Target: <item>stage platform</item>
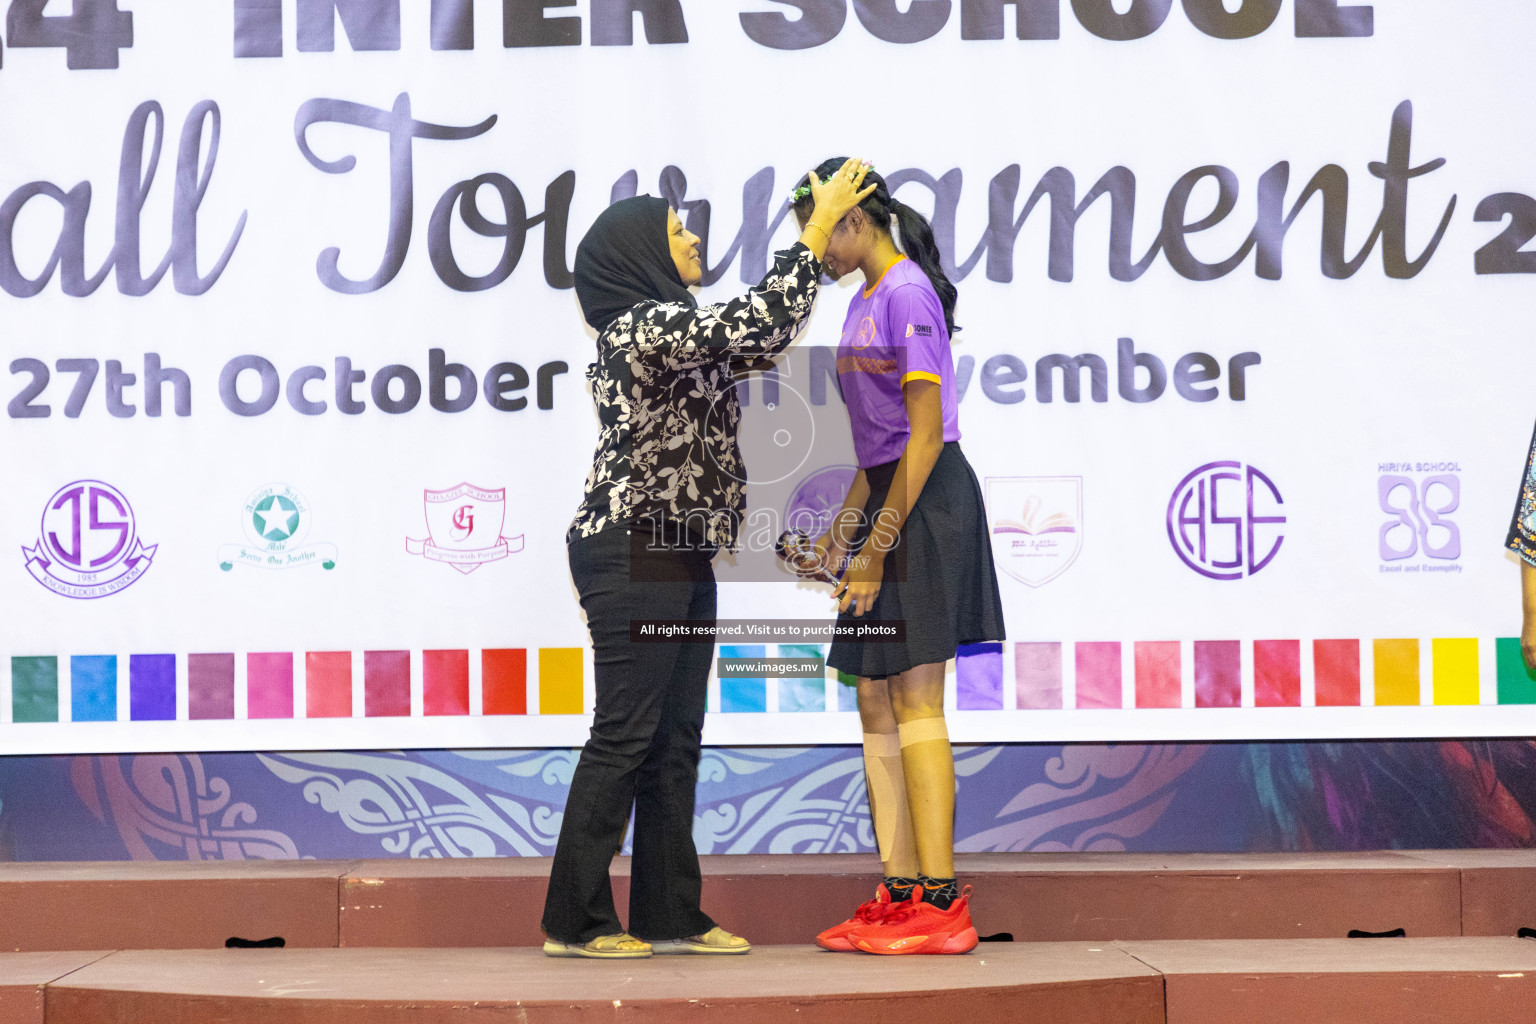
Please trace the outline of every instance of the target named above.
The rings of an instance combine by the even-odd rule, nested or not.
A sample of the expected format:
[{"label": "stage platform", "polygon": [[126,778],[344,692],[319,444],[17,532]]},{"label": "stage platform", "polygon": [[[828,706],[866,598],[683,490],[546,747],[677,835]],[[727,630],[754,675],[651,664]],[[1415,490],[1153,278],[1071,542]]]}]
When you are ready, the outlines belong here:
[{"label": "stage platform", "polygon": [[532,949],[127,951],[111,954],[0,954],[0,1020],[8,1024],[451,1024],[570,1024],[600,1020],[655,1024],[679,1021],[738,1024],[959,1020],[1069,1024],[1299,1024],[1388,1021],[1398,1024],[1512,1024],[1531,1021],[1536,998],[1536,943],[1524,939],[1450,938],[987,944],[961,957],[885,957],[830,953],[811,947],[763,947],[742,958],[668,957],[616,962],[552,960]]},{"label": "stage platform", "polygon": [[[642,961],[551,960],[535,948],[548,860],[0,864],[0,1024],[339,1024],[642,1022],[906,1021],[950,1018],[1066,1024],[1315,1024],[1328,1021],[1406,1024],[1499,1024],[1536,1020],[1536,942],[1513,937],[1519,927],[1536,927],[1536,852],[1428,852],[1342,855],[985,854],[959,857],[959,871],[975,888],[978,931],[994,938],[964,957],[880,957],[822,952],[807,940],[866,896],[876,867],[868,856],[705,857],[705,905],[725,926],[752,936],[757,948],[745,958],[663,957]],[[230,939],[283,939],[283,949],[222,949]],[[1351,928],[1381,933],[1399,927],[1406,938],[1345,938]],[[620,906],[627,895],[627,861],[614,865]]]},{"label": "stage platform", "polygon": [[[1413,938],[1472,935],[1513,936],[1520,927],[1536,927],[1536,850],[1354,854],[1172,855],[1112,854],[969,854],[956,859],[960,876],[976,888],[973,916],[981,934],[1009,933],[1019,942],[1142,940],[1344,938],[1351,929],[1380,932],[1402,927]],[[288,948],[436,948],[536,946],[549,861],[538,859],[0,864],[0,951],[223,947],[228,939],[282,938]],[[802,943],[871,895],[879,866],[868,856],[705,856],[704,904],[721,924],[766,945]],[[621,910],[626,904],[628,862],[615,861],[615,895]]]}]

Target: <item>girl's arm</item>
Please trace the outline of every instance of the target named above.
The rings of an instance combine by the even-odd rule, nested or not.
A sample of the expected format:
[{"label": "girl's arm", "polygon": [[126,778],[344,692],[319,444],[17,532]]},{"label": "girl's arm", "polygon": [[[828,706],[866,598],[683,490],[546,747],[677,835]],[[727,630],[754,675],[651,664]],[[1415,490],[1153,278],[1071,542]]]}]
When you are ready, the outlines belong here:
[{"label": "girl's arm", "polygon": [[840,598],[839,611],[852,610],[857,618],[872,605],[880,590],[885,557],[895,545],[904,524],[943,448],[943,417],[939,384],[927,379],[914,377],[903,386],[903,396],[909,424],[909,437],[899,461],[883,507],[876,515],[868,540],[851,562],[842,584],[833,594]]},{"label": "girl's arm", "polygon": [[851,545],[851,540],[862,518],[864,506],[868,500],[870,489],[865,471],[860,468],[851,484],[842,506],[826,533],[816,540],[815,547],[821,557],[822,563],[835,573],[841,570],[843,560]]}]

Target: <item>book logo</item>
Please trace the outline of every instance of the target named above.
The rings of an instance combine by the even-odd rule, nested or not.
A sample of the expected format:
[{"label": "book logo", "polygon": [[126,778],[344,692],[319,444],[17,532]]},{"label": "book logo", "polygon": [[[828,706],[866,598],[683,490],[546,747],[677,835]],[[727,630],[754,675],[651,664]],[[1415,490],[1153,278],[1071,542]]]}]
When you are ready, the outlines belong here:
[{"label": "book logo", "polygon": [[1062,575],[1075,561],[1082,548],[1082,477],[1015,477],[1011,478],[986,478],[986,503],[989,515],[995,565],[1009,576],[1031,587],[1038,588]]}]

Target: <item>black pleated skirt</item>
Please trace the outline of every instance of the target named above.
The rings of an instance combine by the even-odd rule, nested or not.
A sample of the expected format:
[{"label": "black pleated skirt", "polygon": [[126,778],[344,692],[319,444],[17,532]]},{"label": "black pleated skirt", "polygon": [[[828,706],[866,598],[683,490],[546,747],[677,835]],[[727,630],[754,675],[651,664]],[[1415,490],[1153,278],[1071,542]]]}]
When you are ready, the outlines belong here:
[{"label": "black pleated skirt", "polygon": [[[880,679],[922,665],[953,659],[959,645],[1004,639],[1003,614],[980,484],[957,442],[947,442],[941,452],[891,552],[886,557],[882,586],[872,608],[858,619],[847,613],[838,616],[840,626],[877,620],[905,622],[905,637],[903,641],[834,639],[826,663],[842,673]],[[870,487],[863,525],[854,537],[855,550],[867,539],[868,525],[883,506],[898,465],[895,461],[865,470]]]}]

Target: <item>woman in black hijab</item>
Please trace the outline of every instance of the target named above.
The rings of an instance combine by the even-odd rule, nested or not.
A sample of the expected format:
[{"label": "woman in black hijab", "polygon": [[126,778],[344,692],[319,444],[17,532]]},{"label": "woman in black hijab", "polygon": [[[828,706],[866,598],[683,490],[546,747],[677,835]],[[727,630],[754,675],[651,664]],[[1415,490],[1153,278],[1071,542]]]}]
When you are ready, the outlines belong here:
[{"label": "woman in black hijab", "polygon": [[[712,559],[719,547],[734,549],[745,503],[745,484],[737,443],[740,410],[730,365],[771,357],[788,345],[813,309],[826,243],[840,219],[870,192],[859,189],[868,166],[851,159],[825,182],[810,174],[815,208],[797,244],[776,254],[773,268],[757,286],[731,301],[699,308],[689,289],[703,277],[698,242],[664,200],[643,195],[616,203],[599,216],[577,249],[574,281],[585,319],[598,332],[596,361],[587,370],[601,431],[583,502],[566,538],[571,568],[594,647],[596,703],[593,726],[572,779],[542,918],[547,955],[630,959],[660,953],[746,953],[750,944],[716,926],[700,909],[701,876],[692,835],[694,799],[713,638],[632,643],[631,622],[684,619],[712,625],[717,611]],[[620,846],[632,806],[635,816],[628,933],[619,925],[607,872]]]}]

